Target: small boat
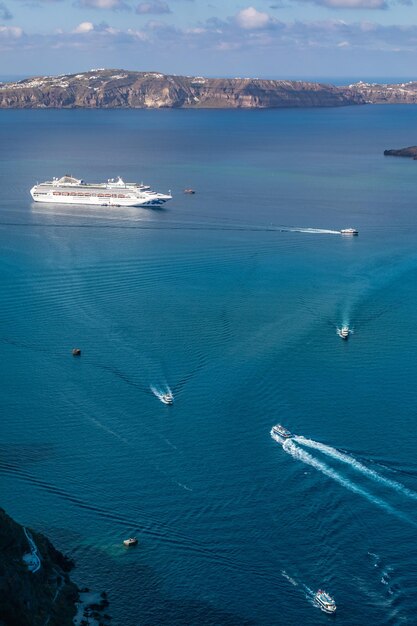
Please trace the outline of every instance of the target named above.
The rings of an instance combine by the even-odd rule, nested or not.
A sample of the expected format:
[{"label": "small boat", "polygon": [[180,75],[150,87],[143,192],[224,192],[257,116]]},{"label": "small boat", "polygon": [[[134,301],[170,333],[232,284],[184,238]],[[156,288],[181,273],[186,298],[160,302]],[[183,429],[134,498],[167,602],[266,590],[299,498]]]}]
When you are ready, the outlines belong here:
[{"label": "small boat", "polygon": [[132,538],[124,539],[123,544],[128,547],[133,546],[138,544],[138,539],[135,537]]},{"label": "small boat", "polygon": [[324,612],[332,614],[336,611],[336,604],[333,598],[327,593],[319,588],[315,596],[315,600],[318,605]]},{"label": "small boat", "polygon": [[75,356],[80,356],[81,354],[81,349],[79,348],[74,348],[72,351],[72,355]]},{"label": "small boat", "polygon": [[340,230],[340,234],[344,235],[348,235],[353,236],[358,235],[358,230],[353,228],[346,228],[348,229],[344,229]]},{"label": "small boat", "polygon": [[188,188],[184,189],[183,193],[186,194],[191,194],[189,195],[195,194],[195,190],[194,190],[191,188]]},{"label": "small boat", "polygon": [[277,435],[286,439],[288,438],[292,438],[293,437],[292,433],[281,425],[279,424],[278,424],[272,427],[272,433]]},{"label": "small boat", "polygon": [[349,327],[345,325],[346,326],[342,326],[342,328],[337,331],[338,334],[342,339],[347,340],[349,336],[350,332],[350,331]]},{"label": "small boat", "polygon": [[169,405],[173,404],[174,398],[172,393],[170,392],[163,394],[160,395],[160,400],[164,403]]}]

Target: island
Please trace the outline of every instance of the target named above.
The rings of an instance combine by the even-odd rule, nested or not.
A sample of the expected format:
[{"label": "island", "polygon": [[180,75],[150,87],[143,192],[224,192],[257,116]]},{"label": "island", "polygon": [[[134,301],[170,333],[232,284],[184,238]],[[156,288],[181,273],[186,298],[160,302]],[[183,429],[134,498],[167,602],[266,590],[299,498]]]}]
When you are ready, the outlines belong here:
[{"label": "island", "polygon": [[384,150],[384,155],[387,156],[396,156],[412,158],[417,161],[417,146],[411,146],[406,148],[398,149],[392,149]]},{"label": "island", "polygon": [[127,108],[134,109],[171,108],[251,109],[305,107],[334,107],[371,104],[417,104],[417,82],[390,84],[367,83],[362,81],[342,86],[306,81],[261,79],[257,78],[208,78],[200,76],[179,76],[160,73],[100,68],[74,74],[65,74],[57,76],[37,76],[14,82],[0,82],[0,109],[45,108],[73,109],[78,108],[97,109]]},{"label": "island", "polygon": [[269,80],[249,78],[206,78],[197,76],[182,76],[168,75],[156,72],[140,72],[120,70],[98,69],[81,73],[56,76],[41,76],[27,79],[16,82],[0,83],[0,108],[129,108],[138,109],[161,108],[241,108],[248,109],[290,107],[334,107],[363,103],[363,98],[353,90],[314,82],[282,80]]}]

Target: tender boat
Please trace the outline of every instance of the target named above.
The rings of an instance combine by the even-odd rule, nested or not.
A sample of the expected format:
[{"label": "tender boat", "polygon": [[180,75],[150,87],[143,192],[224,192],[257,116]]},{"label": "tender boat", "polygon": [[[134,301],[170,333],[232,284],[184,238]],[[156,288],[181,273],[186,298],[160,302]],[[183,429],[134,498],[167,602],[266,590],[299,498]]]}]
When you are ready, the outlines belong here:
[{"label": "tender boat", "polygon": [[272,427],[272,433],[284,438],[289,438],[293,437],[292,433],[281,425],[279,424],[278,424]]},{"label": "tender boat", "polygon": [[174,398],[172,393],[170,391],[169,393],[161,394],[160,399],[163,403],[168,404],[168,405],[173,404]]},{"label": "tender boat", "polygon": [[125,539],[123,542],[124,545],[128,547],[133,546],[138,544],[138,540],[136,537],[132,537],[132,538]]},{"label": "tender boat", "polygon": [[339,336],[343,339],[346,340],[348,339],[350,332],[350,331],[349,327],[345,325],[346,326],[342,326],[342,328],[337,331]]},{"label": "tender boat", "polygon": [[186,194],[195,194],[195,190],[194,190],[191,188],[188,188],[184,189],[183,193]]},{"label": "tender boat", "polygon": [[327,593],[319,588],[315,596],[315,600],[318,605],[324,612],[332,614],[336,611],[336,604],[333,598]]},{"label": "tender boat", "polygon": [[353,228],[348,228],[346,229],[339,230],[342,235],[349,235],[353,236],[358,235],[358,230]]}]

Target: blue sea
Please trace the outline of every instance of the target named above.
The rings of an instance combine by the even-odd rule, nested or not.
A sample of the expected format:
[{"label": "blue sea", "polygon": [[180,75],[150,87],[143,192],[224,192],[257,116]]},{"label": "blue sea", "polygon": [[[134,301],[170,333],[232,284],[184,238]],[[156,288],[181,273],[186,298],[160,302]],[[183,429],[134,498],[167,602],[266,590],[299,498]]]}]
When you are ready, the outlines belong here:
[{"label": "blue sea", "polygon": [[[108,591],[113,626],[202,625],[316,626],[334,621],[340,626],[416,624],[417,445],[417,162],[383,156],[383,150],[415,144],[416,105],[246,111],[8,110],[0,111],[0,278],[1,419],[0,436],[1,505],[19,522],[47,534],[58,548],[76,560],[73,577],[81,586]],[[92,182],[119,175],[174,194],[162,210],[32,204],[31,185],[67,173]],[[338,608],[334,618],[317,609],[312,598],[319,587],[334,595]],[[270,429],[280,422],[297,436],[283,446],[272,439]],[[173,390],[174,405],[163,405],[150,388]],[[354,332],[343,342],[335,331],[345,322]],[[336,230],[357,227],[359,237],[342,237]],[[126,550],[122,540],[135,534],[138,547]],[[75,346],[83,350],[78,360],[70,352]],[[185,187],[195,188],[196,195],[183,195]]]}]

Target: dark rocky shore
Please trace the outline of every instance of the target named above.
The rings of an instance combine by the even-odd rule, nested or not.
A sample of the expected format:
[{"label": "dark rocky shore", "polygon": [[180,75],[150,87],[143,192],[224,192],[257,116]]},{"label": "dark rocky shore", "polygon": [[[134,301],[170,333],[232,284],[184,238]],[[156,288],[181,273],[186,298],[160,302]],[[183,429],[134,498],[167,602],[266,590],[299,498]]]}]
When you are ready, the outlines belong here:
[{"label": "dark rocky shore", "polygon": [[412,158],[417,161],[417,146],[411,146],[406,148],[398,149],[394,149],[384,150],[384,155],[387,156],[395,156]]},{"label": "dark rocky shore", "polygon": [[[81,617],[78,624],[88,624],[83,615],[91,617],[89,624],[109,624],[109,617],[103,613],[108,605],[105,592],[93,603],[86,601],[83,595],[69,577],[69,571],[74,567],[74,563],[55,548],[45,536],[30,529],[25,528],[13,520],[4,510],[0,508],[0,626],[73,626],[73,621],[77,611],[77,603],[81,603]],[[77,612],[80,614],[80,604]]]},{"label": "dark rocky shore", "polygon": [[56,550],[48,539],[42,535],[31,530],[29,532],[38,550],[40,566],[38,571],[31,571],[23,557],[30,554],[30,545],[24,528],[7,515],[4,510],[0,508],[0,626],[42,626],[48,621],[49,626],[71,626],[76,612],[75,602],[79,599],[77,586],[71,582],[68,573],[73,566],[72,561]]}]

